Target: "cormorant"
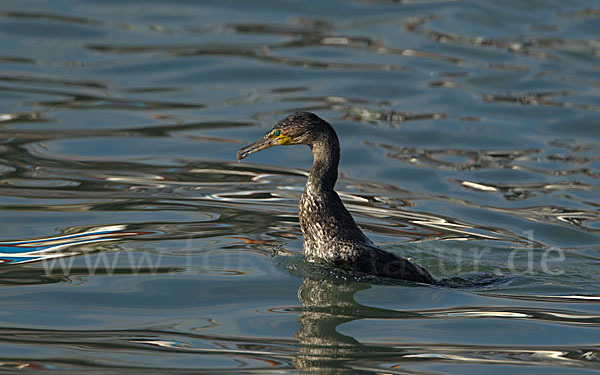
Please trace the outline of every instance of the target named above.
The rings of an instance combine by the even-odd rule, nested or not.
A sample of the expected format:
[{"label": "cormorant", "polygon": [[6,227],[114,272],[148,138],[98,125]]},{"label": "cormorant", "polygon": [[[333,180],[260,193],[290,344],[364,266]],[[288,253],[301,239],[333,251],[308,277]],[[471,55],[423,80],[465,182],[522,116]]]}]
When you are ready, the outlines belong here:
[{"label": "cormorant", "polygon": [[340,149],[337,134],[329,123],[310,112],[296,112],[279,121],[264,137],[238,151],[236,159],[240,160],[251,154],[273,146],[303,144],[308,145],[312,151],[314,159],[312,168],[299,204],[298,214],[304,239],[303,252],[308,261],[320,262],[343,268],[356,270],[367,274],[430,284],[436,283],[428,271],[404,258],[378,248],[361,231],[335,191],[334,186],[337,180]]}]

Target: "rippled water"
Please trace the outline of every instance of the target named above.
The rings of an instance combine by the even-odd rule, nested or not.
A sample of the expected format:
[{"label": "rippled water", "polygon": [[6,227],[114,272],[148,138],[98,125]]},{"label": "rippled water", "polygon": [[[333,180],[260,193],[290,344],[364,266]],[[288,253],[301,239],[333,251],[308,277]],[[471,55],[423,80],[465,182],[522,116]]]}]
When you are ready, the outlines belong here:
[{"label": "rippled water", "polygon": [[[0,213],[2,222],[0,280],[0,370],[4,373],[33,369],[51,373],[306,373],[467,374],[591,373],[600,368],[600,293],[598,288],[600,260],[600,8],[596,1],[424,1],[360,0],[229,2],[168,1],[54,1],[4,0],[0,6]],[[302,238],[295,209],[313,158],[305,147],[279,147],[235,163],[235,150],[260,136],[285,114],[308,109],[335,124],[343,150],[337,189],[363,229],[380,247],[404,255],[429,269],[442,285],[431,287],[356,276],[307,264],[301,257]]]}]

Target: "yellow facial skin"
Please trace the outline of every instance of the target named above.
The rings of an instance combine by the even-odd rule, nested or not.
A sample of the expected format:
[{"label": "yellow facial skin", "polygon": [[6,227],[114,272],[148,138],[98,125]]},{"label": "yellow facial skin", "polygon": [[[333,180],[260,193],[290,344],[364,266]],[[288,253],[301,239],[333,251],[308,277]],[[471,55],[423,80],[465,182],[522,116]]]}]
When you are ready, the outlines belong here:
[{"label": "yellow facial skin", "polygon": [[[280,129],[274,129],[268,136],[268,138],[273,138],[277,140],[278,145],[293,145],[292,138],[283,134]],[[275,135],[278,134],[280,135]]]}]

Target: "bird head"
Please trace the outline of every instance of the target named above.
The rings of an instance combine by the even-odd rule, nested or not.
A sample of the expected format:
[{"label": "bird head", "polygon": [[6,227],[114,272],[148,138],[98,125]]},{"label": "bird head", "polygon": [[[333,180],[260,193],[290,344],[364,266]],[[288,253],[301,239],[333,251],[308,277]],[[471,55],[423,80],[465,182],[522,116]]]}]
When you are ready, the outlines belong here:
[{"label": "bird head", "polygon": [[313,113],[307,112],[295,112],[280,121],[264,136],[253,143],[241,149],[237,152],[237,159],[240,160],[251,154],[274,146],[285,145],[306,144],[310,146],[315,140],[319,138],[319,134],[330,129],[333,131],[330,125]]}]

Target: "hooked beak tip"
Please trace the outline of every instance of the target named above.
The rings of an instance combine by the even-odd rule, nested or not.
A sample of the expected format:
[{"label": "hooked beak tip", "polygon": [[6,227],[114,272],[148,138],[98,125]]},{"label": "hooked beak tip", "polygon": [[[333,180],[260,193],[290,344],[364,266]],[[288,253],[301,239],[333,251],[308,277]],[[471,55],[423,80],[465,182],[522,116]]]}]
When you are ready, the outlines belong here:
[{"label": "hooked beak tip", "polygon": [[263,138],[247,146],[242,148],[237,152],[236,157],[238,161],[240,161],[249,155],[260,151],[273,146],[274,145],[270,140]]}]

